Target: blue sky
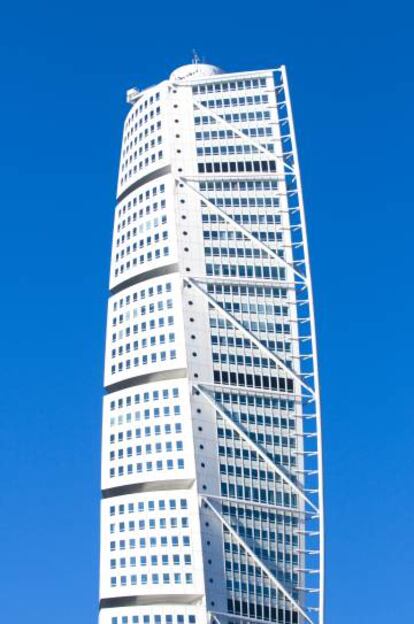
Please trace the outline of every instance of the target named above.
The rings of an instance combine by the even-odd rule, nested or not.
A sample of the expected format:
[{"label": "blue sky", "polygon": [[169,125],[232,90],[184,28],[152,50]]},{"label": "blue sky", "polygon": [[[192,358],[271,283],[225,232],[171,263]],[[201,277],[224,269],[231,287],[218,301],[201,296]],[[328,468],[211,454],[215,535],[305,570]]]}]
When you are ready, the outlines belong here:
[{"label": "blue sky", "polygon": [[107,286],[115,188],[126,88],[144,87],[164,79],[174,67],[189,61],[194,47],[204,59],[231,71],[270,67],[284,62],[288,67],[304,182],[316,302],[324,415],[327,531],[327,623],[384,623],[412,621],[413,531],[412,460],[413,419],[412,382],[412,232],[414,225],[410,182],[413,135],[413,18],[408,3],[355,2],[263,2],[257,5],[213,0],[204,4],[119,2],[22,3],[0,9],[0,164],[2,216],[0,259],[2,289],[0,363],[2,375],[0,457],[0,530],[2,621],[17,624],[88,624],[97,620],[100,413]]}]

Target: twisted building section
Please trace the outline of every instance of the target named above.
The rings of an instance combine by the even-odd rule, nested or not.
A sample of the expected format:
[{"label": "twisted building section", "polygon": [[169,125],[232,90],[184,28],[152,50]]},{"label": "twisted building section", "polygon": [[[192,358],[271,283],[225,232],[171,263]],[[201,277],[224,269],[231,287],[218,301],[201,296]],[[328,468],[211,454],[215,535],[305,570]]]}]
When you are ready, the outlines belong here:
[{"label": "twisted building section", "polygon": [[213,66],[196,63],[176,69],[168,80],[141,92],[133,88],[127,93],[131,108],[125,120],[114,227],[106,344],[102,447],[100,624],[226,624],[276,622],[282,624],[323,623],[324,562],[321,421],[313,305],[305,220],[295,137],[285,68],[228,74]]}]

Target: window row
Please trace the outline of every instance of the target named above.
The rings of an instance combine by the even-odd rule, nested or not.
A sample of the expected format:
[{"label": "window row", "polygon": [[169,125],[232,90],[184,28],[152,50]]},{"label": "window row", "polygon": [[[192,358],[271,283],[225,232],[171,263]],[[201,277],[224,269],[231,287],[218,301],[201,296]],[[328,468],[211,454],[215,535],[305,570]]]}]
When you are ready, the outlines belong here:
[{"label": "window row", "polygon": [[[268,224],[268,225],[281,223],[281,215],[267,214],[256,215],[252,214],[245,214],[241,215],[235,214],[236,215],[231,215],[233,220],[237,223],[242,224],[250,224],[254,225],[261,224]],[[202,214],[202,223],[225,223],[224,219],[220,215],[214,214]]]},{"label": "window row", "polygon": [[[154,448],[154,453],[159,453],[163,452],[170,453],[175,451],[179,452],[183,451],[183,440],[177,440],[174,445],[171,441],[163,443],[164,445],[160,442],[152,446],[152,444],[147,444],[143,447],[141,444],[134,447],[127,447],[126,449],[120,448],[117,453],[114,451],[110,451],[109,456],[109,461],[121,460],[125,457],[131,457],[134,455],[139,456],[152,454]],[[160,468],[162,470],[162,464]]]},{"label": "window row", "polygon": [[[250,122],[267,120],[271,119],[270,111],[253,111],[255,112],[241,113],[233,113],[229,114],[221,115],[220,116],[225,122],[230,123]],[[194,121],[195,125],[214,125],[218,122],[215,117],[205,115],[203,116],[195,116]]]},{"label": "window row", "polygon": [[[160,424],[153,427],[148,426],[143,429],[137,428],[134,430],[130,429],[124,432],[120,431],[116,437],[114,433],[110,435],[110,444],[114,444],[117,440],[118,444],[124,440],[130,440],[134,437],[137,439],[144,437],[158,436],[163,434],[170,435],[174,432],[177,433],[182,433],[182,426],[180,422],[176,422],[173,426],[166,422],[162,428]],[[169,417],[171,413],[169,408],[165,407],[163,411],[163,417]],[[160,418],[160,411],[158,408],[154,408],[154,418]],[[174,415],[180,415],[180,406],[175,406],[174,411]],[[135,416],[135,420],[140,420],[141,416],[140,412],[136,412]],[[130,418],[125,420],[130,423],[133,417],[130,414]]]},{"label": "window row", "polygon": [[266,208],[275,207],[279,207],[280,201],[278,197],[225,197],[227,198],[220,197],[216,197],[209,200],[214,204],[219,207],[240,207],[244,208],[251,207]]},{"label": "window row", "polygon": [[[229,145],[197,147],[197,156],[234,155],[251,154],[255,154],[260,153],[259,148],[255,146],[243,144],[236,145]],[[269,152],[274,152],[274,144],[263,145]]]},{"label": "window row", "polygon": [[[284,446],[282,447],[296,449],[296,440],[294,436],[291,437],[275,435],[271,433],[264,433],[248,430],[247,432],[251,440],[259,445]],[[233,429],[229,428],[218,427],[217,432],[218,438],[234,439],[239,439],[238,436]],[[263,470],[263,476],[260,474],[260,478],[265,478],[265,473]],[[252,470],[252,478],[258,478],[257,473],[254,477]],[[244,476],[250,476],[250,470],[247,469],[249,474]],[[236,470],[236,476],[243,476],[239,475]],[[233,474],[231,471],[229,474]]]},{"label": "window row", "polygon": [[[230,577],[226,582],[226,587],[228,591],[248,594],[253,600],[256,594],[257,600],[261,600],[261,597],[269,598],[272,594],[271,588],[259,585],[260,584],[255,585],[244,581],[240,581]],[[274,619],[272,618],[271,622],[285,622],[290,624],[292,620],[289,618],[288,620]],[[284,558],[280,559],[278,558],[271,559],[274,561],[278,560],[278,563],[284,563]],[[276,591],[274,591],[274,598],[276,598]],[[279,573],[277,575],[280,580],[281,580]],[[286,563],[289,563],[286,559]],[[292,563],[298,563],[296,561]],[[288,610],[287,613],[291,613]],[[275,613],[276,609],[274,609]]]},{"label": "window row", "polygon": [[269,511],[262,508],[253,508],[223,504],[223,514],[227,516],[236,517],[242,519],[253,520],[257,522],[284,525],[285,530],[298,527],[299,523],[298,517],[289,513],[282,513],[274,511]]},{"label": "window row", "polygon": [[[191,573],[182,574],[178,573],[171,574],[167,573],[159,574],[154,572],[152,575],[142,574],[139,578],[140,585],[146,585],[149,583],[157,585],[158,584],[168,585],[169,584],[193,584],[193,578]],[[111,577],[110,583],[112,587],[131,585],[137,585],[138,579],[137,575],[130,575],[128,584],[128,576]]]},{"label": "window row", "polygon": [[291,334],[291,325],[287,323],[274,323],[262,321],[258,322],[256,321],[244,320],[243,323],[244,327],[252,332],[263,332],[268,333],[287,334]]},{"label": "window row", "polygon": [[[291,325],[286,323],[274,323],[262,321],[255,321],[243,320],[243,324],[245,328],[253,332],[277,333],[280,334],[291,334]],[[221,321],[224,321],[224,319],[220,319],[210,318],[210,327],[214,328],[219,327],[225,328],[224,324],[221,325]],[[225,309],[228,311],[232,304],[227,303]]]},{"label": "window row", "polygon": [[[173,536],[169,542],[168,536],[161,536],[160,538],[151,536],[152,537],[141,537],[137,540],[136,538],[131,538],[127,540],[122,539],[117,542],[112,540],[110,543],[110,551],[114,553],[117,549],[123,551],[128,549],[130,550],[150,548],[156,548],[160,547],[164,548],[168,548],[170,544],[177,547],[180,545],[178,536]],[[190,538],[186,535],[183,539],[183,545],[185,541],[185,546],[190,546]],[[115,529],[110,532],[114,533]],[[122,531],[125,532],[125,527]]]},{"label": "window row", "polygon": [[228,354],[227,352],[221,353],[213,352],[212,357],[213,362],[217,363],[235,365],[254,368],[265,368],[276,369],[277,367],[275,362],[266,358],[258,357],[254,357],[246,355],[242,355]]},{"label": "window row", "polygon": [[289,316],[289,310],[288,306],[266,304],[244,303],[240,303],[232,301],[223,301],[225,302],[220,302],[223,308],[227,311],[235,313],[245,313],[274,316]]},{"label": "window row", "polygon": [[147,522],[145,520],[141,520],[138,522],[132,521],[134,520],[128,522],[128,530],[131,531],[140,530],[144,530],[148,529],[151,530],[173,528],[177,528],[181,525],[181,528],[189,528],[189,517],[176,518],[178,517],[173,517],[168,519],[167,518],[151,519]]},{"label": "window row", "polygon": [[[125,354],[129,353],[133,350],[135,351],[139,350],[139,341],[135,341],[132,343],[132,350],[131,348],[131,343],[125,344],[125,350],[123,345],[118,347],[118,349],[111,349],[111,358],[113,359],[123,355],[125,351]],[[150,342],[150,346],[163,345],[167,343],[175,343],[175,333],[169,333],[168,337],[164,334],[160,334],[156,336],[151,337]],[[149,346],[146,338],[141,341],[141,347],[146,348]]]},{"label": "window row", "polygon": [[141,567],[146,567],[147,565],[154,566],[163,565],[161,566],[178,565],[191,565],[192,561],[190,554],[184,554],[182,557],[178,554],[171,555],[166,554],[162,555],[153,555],[149,557],[142,555],[140,557],[132,556],[128,559],[124,557],[118,559],[110,559],[110,569],[133,567],[137,567],[137,563]]},{"label": "window row", "polygon": [[[150,461],[144,463],[130,464],[126,466],[118,466],[117,472],[114,467],[109,469],[109,478],[122,477],[126,475],[139,474],[143,472],[148,472],[168,470],[182,470],[185,468],[184,459],[179,459],[174,460],[170,459],[164,461],[162,460],[158,460],[154,462]],[[156,450],[154,452],[162,452]]]},{"label": "window row", "polygon": [[256,469],[244,466],[237,466],[220,463],[220,475],[227,475],[230,477],[234,477],[255,480],[263,482],[263,485],[267,485],[268,487],[273,486],[274,482],[280,482],[280,478],[276,477],[274,472]]},{"label": "window row", "polygon": [[[281,418],[278,416],[272,416],[265,414],[240,412],[236,410],[232,409],[231,412],[233,420],[246,425],[253,425],[257,427],[263,426],[264,427],[270,427],[273,429],[280,428],[285,429],[289,428],[295,430],[295,421],[292,419]],[[282,446],[289,446],[289,438],[285,436],[281,436],[281,442]],[[294,438],[291,438],[291,443],[294,447]]]},{"label": "window row", "polygon": [[248,89],[255,89],[266,86],[266,78],[258,78],[256,79],[252,79],[213,83],[196,85],[192,87],[193,94],[198,94],[218,92],[223,92]]},{"label": "window row", "polygon": [[214,382],[218,384],[225,385],[245,386],[247,387],[284,392],[293,392],[293,379],[280,377],[255,374],[238,373],[231,371],[214,370]]},{"label": "window row", "polygon": [[[297,535],[290,535],[290,533],[281,532],[277,532],[274,530],[270,530],[254,527],[246,527],[242,525],[237,525],[239,534],[251,539],[257,539],[257,540],[274,542],[283,545],[288,548],[298,546],[299,540]],[[226,561],[226,569],[233,568],[235,572],[247,573],[246,564],[245,564],[243,569],[240,569],[238,564],[235,568],[231,561]]]},{"label": "window row", "polygon": [[[132,423],[134,419],[131,413],[119,414],[117,417],[111,416],[110,421],[110,426],[120,425]],[[182,433],[182,423],[178,422],[174,423],[174,427],[175,433]],[[132,439],[132,430],[127,430],[125,433],[125,439]],[[166,424],[164,433],[171,433],[171,426]],[[141,415],[140,412],[135,412],[135,420],[137,421],[141,419]],[[122,431],[118,433],[118,436],[122,434],[123,435]],[[170,431],[166,431],[169,427]]]},{"label": "window row", "polygon": [[249,106],[255,106],[269,103],[269,97],[266,93],[261,95],[247,96],[229,98],[217,99],[204,100],[200,101],[201,105],[208,108],[223,108]]},{"label": "window row", "polygon": [[217,162],[198,163],[198,173],[213,173],[252,172],[276,172],[276,161],[259,160],[261,161],[241,161]]},{"label": "window row", "polygon": [[151,392],[147,391],[140,393],[136,393],[136,394],[118,398],[118,400],[112,400],[110,403],[110,410],[120,409],[124,407],[128,407],[134,404],[147,403],[162,400],[167,400],[179,398],[179,388],[165,388],[161,390],[154,390]]},{"label": "window row", "polygon": [[[191,542],[190,537],[187,535],[182,536],[174,535],[167,535],[163,536],[159,536],[149,537],[144,538],[149,547],[154,547],[155,548],[159,547],[164,548],[172,547],[176,548],[181,547],[191,547]],[[127,529],[127,524],[124,522],[122,522],[117,525],[115,523],[111,523],[109,527],[111,535],[117,532],[124,533]]]},{"label": "window row", "polygon": [[[211,344],[214,346],[218,345],[226,347],[239,348],[249,349],[252,348],[252,344],[250,340],[238,337],[236,338],[232,336],[220,336],[213,334],[211,337]],[[265,346],[274,352],[291,352],[291,343],[284,341],[266,341],[266,342]],[[265,341],[262,340],[263,344]]]},{"label": "window row", "polygon": [[283,268],[271,266],[261,266],[236,264],[214,264],[206,263],[206,272],[207,276],[216,276],[249,278],[281,280],[282,281],[286,280],[286,270]]},{"label": "window row", "polygon": [[[204,240],[245,240],[245,235],[243,232],[230,230],[203,230],[203,236]],[[266,242],[281,242],[283,238],[282,232],[276,232],[274,231],[266,232],[251,232],[257,239]]]},{"label": "window row", "polygon": [[129,617],[127,616],[115,616],[111,618],[111,624],[186,624],[184,623],[192,624],[196,624],[196,615],[191,615],[185,616],[181,614],[176,615],[170,614],[166,614],[164,615],[133,615]]},{"label": "window row", "polygon": [[251,192],[254,191],[272,191],[278,188],[276,180],[230,180],[228,181],[212,181],[200,182],[199,185],[201,191],[236,191],[243,192],[247,191]]},{"label": "window row", "polygon": [[168,360],[175,360],[177,356],[176,350],[170,350],[169,352],[165,351],[157,352],[153,352],[147,355],[143,355],[141,358],[141,365],[140,362],[140,358],[135,356],[132,360],[128,359],[120,362],[116,365],[111,365],[111,374],[115,374],[117,372],[121,372],[125,370],[129,370],[132,368],[136,368],[139,366],[143,366],[151,363],[152,364],[159,362],[164,362]]},{"label": "window row", "polygon": [[[209,141],[210,140],[239,139],[241,138],[239,134],[230,129],[224,130],[218,130],[198,131],[195,136],[197,140]],[[243,134],[248,137],[269,137],[273,135],[272,129],[269,125],[265,127],[248,128],[243,130]]]},{"label": "window row", "polygon": [[297,508],[298,500],[297,495],[293,494],[278,492],[275,493],[271,490],[263,488],[252,487],[248,486],[222,482],[221,485],[221,495],[225,497],[236,498],[241,500],[245,500],[263,503],[265,504],[278,505],[293,509]]},{"label": "window row", "polygon": [[[233,458],[242,458],[247,461],[257,461],[258,457],[256,452],[249,449],[243,449],[233,446],[229,446],[219,445],[218,449],[220,457]],[[268,452],[269,456],[277,465],[283,465],[288,467],[296,465],[296,458],[290,456],[277,454]],[[236,494],[233,485],[229,490],[229,496],[233,498]],[[243,499],[242,490],[239,490],[237,497]],[[254,500],[259,501],[259,498],[255,498],[251,499],[250,494],[248,495],[249,500]],[[275,481],[279,483],[279,478],[275,474]],[[295,478],[291,475],[291,479],[293,482]],[[263,500],[262,502],[267,502]]]},{"label": "window row", "polygon": [[188,500],[184,498],[179,500],[175,499],[160,499],[157,501],[152,500],[144,501],[139,500],[136,504],[132,502],[127,504],[111,505],[109,508],[110,517],[116,514],[122,515],[127,512],[130,513],[144,513],[145,511],[152,512],[156,510],[163,511],[167,509],[173,510],[180,509],[184,510],[188,509]]},{"label": "window row", "polygon": [[[176,422],[173,427],[168,423],[164,424],[163,431],[164,435],[168,435],[175,431],[175,433],[182,433],[182,425],[180,422]],[[119,431],[117,437],[117,441],[121,443],[124,439],[129,441],[133,436],[133,431],[130,429],[125,431],[125,437],[123,431]],[[122,419],[122,422],[129,423],[133,422],[133,416],[130,412],[126,414],[118,416],[118,419]],[[153,430],[154,435],[161,435],[161,427],[155,426]],[[141,420],[141,412],[135,412],[134,419],[137,421]],[[158,409],[154,407],[154,418],[157,418],[161,415]],[[111,433],[110,439],[110,443],[115,443],[115,435]],[[175,411],[174,409],[174,415],[178,415],[180,413],[178,405]],[[135,429],[135,435],[137,438],[141,435],[139,430]],[[170,412],[167,413],[164,409],[164,418],[170,415]],[[144,417],[148,419],[148,416]],[[150,410],[145,410],[146,412]]]},{"label": "window row", "polygon": [[[226,257],[235,258],[247,258],[268,259],[268,253],[260,248],[245,247],[237,248],[229,247],[225,246],[221,247],[213,247],[205,246],[204,249],[206,257],[221,257],[228,258]],[[282,249],[278,251],[278,256],[283,257]]]},{"label": "window row", "polygon": [[[275,598],[277,597],[276,590],[270,594],[263,591],[263,590],[270,589],[262,584],[261,576],[258,573],[258,568],[256,568],[252,565],[227,558],[225,568],[227,573],[232,572],[232,578],[236,578],[240,576],[240,575],[254,577],[256,580],[256,591],[261,594],[262,590],[264,595],[270,595]],[[231,575],[227,574],[228,578]],[[277,620],[271,620],[274,622]],[[229,552],[227,549],[227,553]]]},{"label": "window row", "polygon": [[[281,564],[296,565],[299,563],[299,556],[286,551],[278,551],[268,548],[263,548],[256,544],[253,550],[260,559],[271,562],[277,562]],[[238,527],[238,532],[242,538],[250,538],[252,531],[243,527]]]},{"label": "window row", "polygon": [[[163,427],[156,425],[152,428],[148,427],[143,428],[145,437],[148,435],[170,435],[173,433],[182,433],[182,425],[179,421],[172,425],[169,423],[164,423]],[[111,434],[109,440],[110,444],[115,444],[115,440],[119,443],[125,441],[132,440],[134,433],[137,440],[142,437],[142,428],[138,428],[134,430],[128,429],[125,431],[118,431],[118,435]],[[125,414],[125,422],[128,423],[132,422],[132,414]],[[154,407],[154,418],[159,418],[160,414],[158,409]],[[135,420],[137,421],[141,420],[141,412],[135,412]],[[181,411],[178,405],[174,410],[174,416],[178,415]],[[164,409],[163,414],[164,418],[170,416],[171,412]]]},{"label": "window row", "polygon": [[[227,609],[229,613],[240,614],[244,616],[248,615],[252,618],[280,624],[298,624],[299,620],[298,612],[290,609],[271,607],[267,605],[257,604],[250,598],[248,603],[246,596],[246,600],[228,598],[227,603]],[[294,577],[297,584],[298,575],[292,574],[292,579],[287,573],[284,576],[281,571],[278,576],[282,582],[291,583]],[[276,589],[264,587],[262,591],[268,595],[276,597]],[[292,591],[292,597],[298,600],[298,592]]]},{"label": "window row", "polygon": [[208,284],[208,293],[213,294],[228,294],[244,296],[250,296],[270,298],[287,298],[287,291],[285,288],[256,286],[248,286],[233,284]]},{"label": "window row", "polygon": [[[157,337],[160,344],[165,344],[166,341],[165,334],[161,334],[147,338],[142,338],[140,345],[138,340],[131,343],[126,343],[121,347],[119,347],[119,354],[130,353],[131,350],[136,351],[140,348],[145,349],[152,346],[156,346],[157,342]],[[151,319],[148,324],[146,321],[141,323],[141,325],[135,324],[132,329],[134,334],[138,334],[140,327],[142,332],[146,332],[149,326],[149,330],[161,329],[165,328],[167,319],[167,325],[170,326],[174,325],[174,317],[169,315],[166,319],[163,317],[158,318],[158,325],[155,319]],[[112,342],[113,344],[120,340],[131,337],[131,327],[129,326],[124,329],[119,329],[119,331],[112,334]],[[174,337],[172,336],[172,342],[174,341]]]},{"label": "window row", "polygon": [[[231,336],[221,336],[213,335],[211,338],[212,345],[228,346],[233,347],[242,347],[246,349],[252,348],[251,340],[245,339],[235,338]],[[285,340],[283,341],[277,341],[265,339],[261,339],[261,343],[271,351],[274,352],[291,353],[291,343]],[[227,324],[227,328],[224,324],[220,324],[220,329],[231,329],[231,324]],[[232,359],[232,354],[229,354],[229,362],[233,364],[237,363]]]}]

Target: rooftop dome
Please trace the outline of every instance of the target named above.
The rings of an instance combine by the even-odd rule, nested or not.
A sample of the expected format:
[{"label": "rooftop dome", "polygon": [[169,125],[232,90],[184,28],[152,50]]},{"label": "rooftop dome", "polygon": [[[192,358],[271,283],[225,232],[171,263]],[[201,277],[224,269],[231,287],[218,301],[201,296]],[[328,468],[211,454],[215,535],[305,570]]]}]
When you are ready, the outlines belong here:
[{"label": "rooftop dome", "polygon": [[218,74],[224,73],[223,70],[216,66],[207,64],[199,63],[193,63],[184,65],[176,69],[172,72],[170,76],[170,80],[183,80],[193,78],[199,78],[212,76]]}]

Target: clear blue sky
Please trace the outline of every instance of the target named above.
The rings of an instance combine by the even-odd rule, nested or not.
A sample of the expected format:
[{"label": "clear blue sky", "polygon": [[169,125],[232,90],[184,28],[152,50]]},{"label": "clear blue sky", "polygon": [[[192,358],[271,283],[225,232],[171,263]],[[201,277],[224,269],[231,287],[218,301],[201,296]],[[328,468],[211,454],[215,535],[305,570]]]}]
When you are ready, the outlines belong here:
[{"label": "clear blue sky", "polygon": [[406,2],[282,2],[240,3],[211,0],[207,3],[99,2],[23,3],[3,5],[0,16],[0,69],[1,283],[2,287],[1,326],[0,555],[1,620],[13,624],[86,624],[97,622],[100,414],[107,287],[115,187],[126,87],[143,87],[166,78],[174,67],[190,61],[191,49],[229,71],[270,67],[284,62],[288,66],[304,182],[316,298],[324,413],[327,525],[327,624],[413,622],[413,428],[412,367],[413,337],[412,234],[414,223],[411,185],[413,142],[413,17]]}]

